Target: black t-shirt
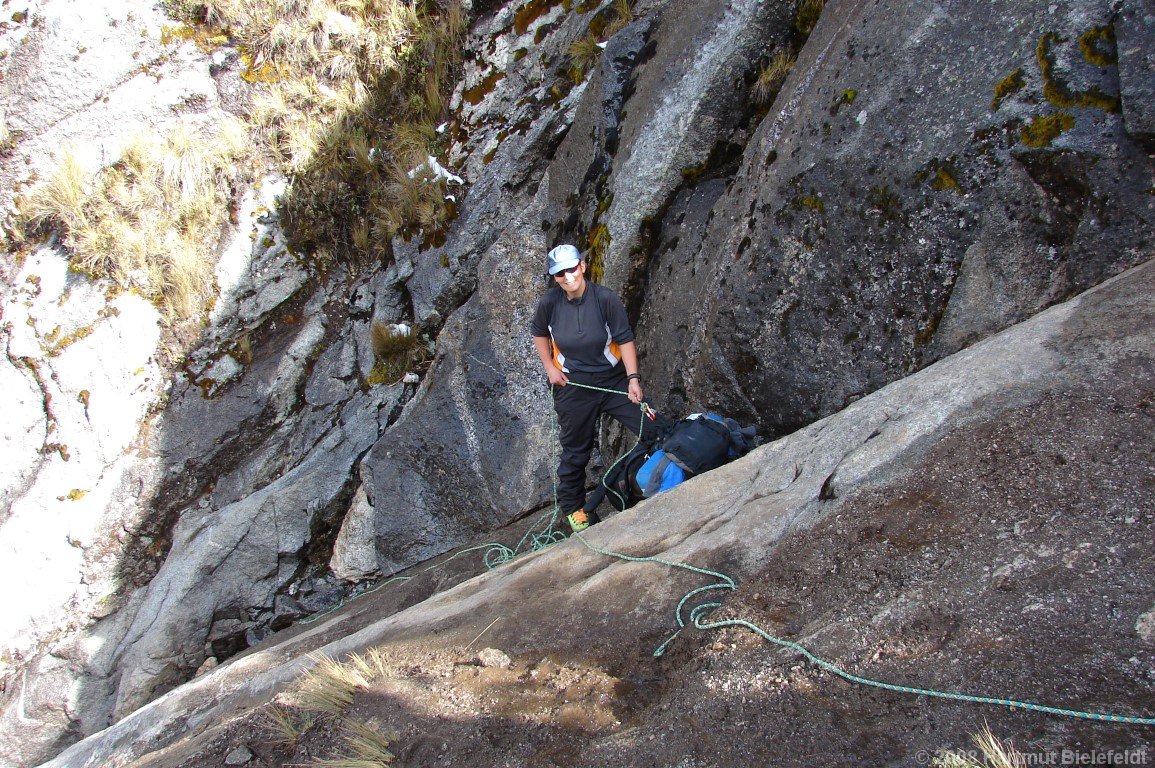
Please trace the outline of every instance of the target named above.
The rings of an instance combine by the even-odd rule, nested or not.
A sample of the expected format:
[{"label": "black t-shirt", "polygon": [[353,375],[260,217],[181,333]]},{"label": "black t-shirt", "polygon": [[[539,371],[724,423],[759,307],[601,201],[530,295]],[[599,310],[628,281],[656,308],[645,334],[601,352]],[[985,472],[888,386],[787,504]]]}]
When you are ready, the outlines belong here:
[{"label": "black t-shirt", "polygon": [[608,371],[617,366],[621,360],[619,345],[633,341],[634,336],[623,304],[613,290],[587,281],[586,289],[580,298],[570,301],[561,288],[555,285],[540,298],[530,326],[533,336],[551,338],[555,365],[566,373],[580,372],[593,373]]}]

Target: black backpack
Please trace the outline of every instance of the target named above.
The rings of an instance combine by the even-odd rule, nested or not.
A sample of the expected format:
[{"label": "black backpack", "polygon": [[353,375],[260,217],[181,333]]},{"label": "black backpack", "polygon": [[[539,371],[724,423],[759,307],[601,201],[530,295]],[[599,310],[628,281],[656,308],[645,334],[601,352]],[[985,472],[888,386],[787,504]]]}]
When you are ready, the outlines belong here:
[{"label": "black backpack", "polygon": [[676,423],[652,443],[638,445],[609,469],[585,505],[587,512],[595,509],[607,493],[614,508],[621,512],[643,499],[669,489],[692,476],[714,469],[749,452],[757,443],[755,426],[743,427],[735,420],[712,414],[694,414]]}]

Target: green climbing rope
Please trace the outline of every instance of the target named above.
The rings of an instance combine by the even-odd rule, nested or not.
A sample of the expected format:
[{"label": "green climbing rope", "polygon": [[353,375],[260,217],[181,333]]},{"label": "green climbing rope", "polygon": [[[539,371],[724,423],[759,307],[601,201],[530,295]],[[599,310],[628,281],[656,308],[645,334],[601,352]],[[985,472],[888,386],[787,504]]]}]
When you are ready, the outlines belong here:
[{"label": "green climbing rope", "polygon": [[[1088,720],[1135,725],[1155,726],[1155,718],[1140,717],[1066,709],[1010,699],[966,694],[893,684],[853,674],[814,654],[799,643],[774,636],[754,623],[741,619],[706,620],[706,616],[722,604],[718,602],[701,602],[686,611],[686,606],[698,596],[708,592],[737,590],[736,582],[726,574],[685,563],[652,556],[633,556],[593,546],[580,532],[572,535],[593,553],[630,562],[657,564],[687,571],[715,579],[712,583],[692,589],[684,594],[675,607],[676,630],[653,651],[654,657],[661,657],[686,626],[691,625],[702,631],[734,627],[749,630],[769,642],[797,653],[816,666],[850,682],[894,692],[981,704],[996,705]],[[515,546],[511,548],[499,543],[484,544],[461,550],[445,560],[420,571],[426,573],[470,552],[485,550],[484,561],[487,568],[492,569],[529,552],[541,550],[567,539],[563,531],[556,530],[559,512],[556,479],[553,484],[553,507],[533,523]],[[601,482],[639,443],[647,413],[643,409],[637,442],[607,469]],[[396,582],[411,580],[414,576],[396,576],[349,600],[366,596]],[[627,394],[620,391],[572,382],[568,385],[614,394]],[[309,623],[340,609],[348,601],[343,601],[329,611],[303,619],[300,623]],[[551,437],[556,445],[556,419],[551,419]]]},{"label": "green climbing rope", "polygon": [[[694,606],[688,614],[689,622],[696,628],[703,631],[734,627],[748,629],[769,642],[796,652],[818,667],[851,682],[895,692],[974,703],[995,705],[1103,722],[1155,726],[1155,718],[1150,718],[1067,709],[1010,699],[966,694],[893,684],[853,674],[816,655],[800,644],[774,636],[760,626],[742,619],[727,619],[708,621],[704,617],[722,604],[717,602],[706,602]],[[654,650],[653,656],[660,657],[687,624],[684,612],[685,605],[697,595],[711,590],[735,590],[737,585],[732,578],[722,573],[679,562],[651,556],[633,556],[593,546],[580,532],[573,536],[594,553],[631,562],[651,562],[685,570],[715,578],[717,582],[688,591],[678,603],[675,611],[678,630]]]}]

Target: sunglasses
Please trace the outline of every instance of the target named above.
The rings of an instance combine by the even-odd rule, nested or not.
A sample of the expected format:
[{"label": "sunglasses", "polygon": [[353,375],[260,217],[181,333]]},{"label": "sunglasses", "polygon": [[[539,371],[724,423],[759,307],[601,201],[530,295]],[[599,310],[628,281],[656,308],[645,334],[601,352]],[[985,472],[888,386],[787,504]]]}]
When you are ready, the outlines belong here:
[{"label": "sunglasses", "polygon": [[564,275],[571,274],[578,270],[580,266],[580,261],[579,264],[552,274],[553,277],[561,277]]}]

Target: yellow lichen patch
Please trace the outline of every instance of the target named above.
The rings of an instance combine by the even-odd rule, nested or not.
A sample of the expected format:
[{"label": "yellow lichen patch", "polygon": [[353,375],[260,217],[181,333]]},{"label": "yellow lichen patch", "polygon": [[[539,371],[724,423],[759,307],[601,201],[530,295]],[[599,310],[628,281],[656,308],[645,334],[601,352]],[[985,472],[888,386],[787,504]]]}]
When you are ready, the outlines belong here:
[{"label": "yellow lichen patch", "polygon": [[67,495],[66,499],[73,501],[77,501],[83,498],[87,495],[87,491],[80,489],[72,489]]},{"label": "yellow lichen patch", "polygon": [[229,44],[230,40],[229,35],[224,31],[208,25],[195,27],[185,24],[175,27],[166,26],[162,27],[160,40],[162,44],[167,45],[179,44],[191,40],[201,50],[206,53],[212,53],[221,47]]},{"label": "yellow lichen patch", "polygon": [[945,168],[939,168],[930,183],[932,188],[937,191],[953,191],[961,193],[963,190],[952,174]]},{"label": "yellow lichen patch", "polygon": [[1117,63],[1117,55],[1115,49],[1115,36],[1113,28],[1109,26],[1103,26],[1090,29],[1081,36],[1079,42],[1079,47],[1085,59],[1089,62],[1100,67],[1106,67]]},{"label": "yellow lichen patch", "polygon": [[1064,42],[1056,33],[1046,33],[1040,39],[1036,47],[1036,58],[1044,83],[1043,95],[1053,105],[1062,108],[1091,107],[1101,109],[1108,112],[1120,112],[1121,105],[1119,97],[1106,95],[1097,86],[1093,86],[1086,91],[1072,93],[1057,77],[1054,71],[1054,66],[1050,58],[1050,45]]},{"label": "yellow lichen patch", "polygon": [[994,91],[994,98],[991,106],[992,110],[998,110],[1002,103],[1006,98],[1022,89],[1025,85],[1022,68],[1020,67],[1001,79],[996,85]]},{"label": "yellow lichen patch", "polygon": [[1069,114],[1064,112],[1059,112],[1048,115],[1032,118],[1031,123],[1021,130],[1021,139],[1024,144],[1030,147],[1039,148],[1048,146],[1060,135],[1074,127],[1075,122],[1073,117]]},{"label": "yellow lichen patch", "polygon": [[244,67],[241,73],[241,79],[251,84],[264,84],[275,83],[287,79],[290,73],[287,67],[277,65],[267,60],[259,60],[259,56],[255,58],[249,53],[242,53],[241,60]]},{"label": "yellow lichen patch", "polygon": [[61,338],[49,349],[47,353],[50,357],[59,355],[66,349],[73,344],[91,335],[95,330],[95,326],[85,326]]}]

